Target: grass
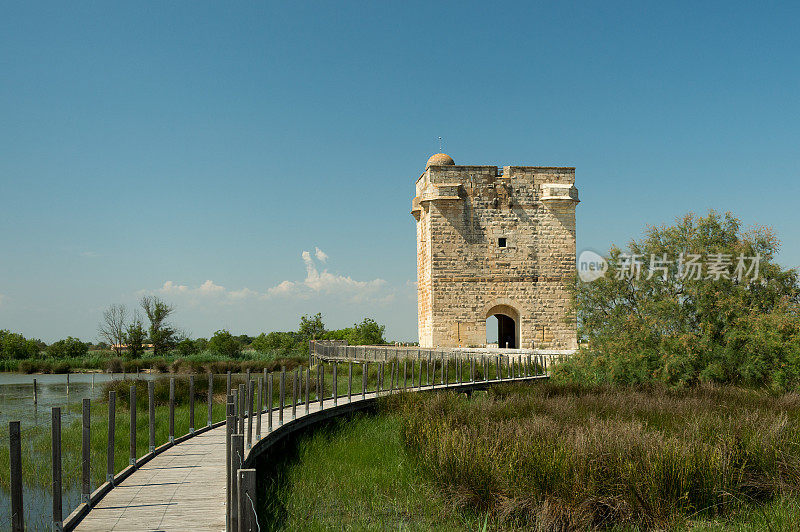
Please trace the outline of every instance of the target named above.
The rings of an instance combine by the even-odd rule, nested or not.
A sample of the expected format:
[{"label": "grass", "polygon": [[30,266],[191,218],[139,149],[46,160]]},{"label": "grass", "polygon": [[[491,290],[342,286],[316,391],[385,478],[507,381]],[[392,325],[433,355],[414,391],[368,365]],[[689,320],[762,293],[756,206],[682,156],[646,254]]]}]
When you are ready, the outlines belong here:
[{"label": "grass", "polygon": [[262,519],[262,524],[267,523],[266,529],[307,530],[349,529],[355,530],[452,530],[479,529],[483,521],[480,516],[466,516],[450,507],[432,483],[419,481],[424,475],[405,455],[400,437],[399,416],[382,415],[373,417],[360,417],[318,432],[300,442],[297,451],[299,465],[291,467],[282,476],[281,481],[266,498],[261,515],[281,516],[281,521]]},{"label": "grass", "polygon": [[0,371],[28,373],[62,373],[84,371],[104,371],[118,373],[124,372],[132,373],[138,370],[162,373],[200,373],[211,371],[215,373],[234,372],[267,368],[272,370],[285,366],[293,366],[307,360],[307,353],[301,349],[288,351],[276,350],[265,352],[246,350],[237,358],[226,357],[210,351],[206,351],[182,357],[174,351],[164,356],[154,357],[150,352],[137,359],[120,358],[110,351],[90,351],[87,355],[80,357],[56,358],[48,357],[43,354],[38,358],[19,360],[0,360]]},{"label": "grass", "polygon": [[407,529],[482,529],[484,521],[488,530],[570,530],[609,529],[617,531],[662,530],[783,530],[793,528],[800,518],[800,395],[771,395],[765,392],[732,388],[698,388],[689,390],[588,388],[540,383],[536,385],[503,385],[471,399],[451,393],[400,395],[392,398],[378,417],[357,420],[314,435],[300,443],[299,459],[288,465],[275,499],[283,510],[278,528],[293,530],[354,529],[358,530]]}]

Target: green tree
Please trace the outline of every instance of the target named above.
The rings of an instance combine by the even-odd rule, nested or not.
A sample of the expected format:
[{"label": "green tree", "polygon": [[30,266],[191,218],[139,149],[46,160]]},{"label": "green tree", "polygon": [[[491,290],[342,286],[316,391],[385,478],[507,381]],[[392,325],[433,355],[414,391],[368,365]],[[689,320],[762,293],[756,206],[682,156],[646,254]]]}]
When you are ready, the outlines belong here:
[{"label": "green tree", "polygon": [[227,330],[218,330],[209,340],[208,345],[208,349],[219,354],[220,355],[232,358],[237,358],[241,355],[242,347],[238,340]]},{"label": "green tree", "polygon": [[[744,232],[737,217],[712,211],[705,218],[689,214],[670,226],[649,227],[643,239],[631,242],[625,252],[612,246],[607,258],[609,269],[604,277],[589,283],[576,283],[575,304],[581,337],[589,343],[573,359],[558,370],[559,377],[606,382],[633,383],[660,381],[676,385],[687,385],[701,381],[729,382],[756,385],[770,384],[779,387],[800,382],[800,290],[797,271],[782,269],[774,260],[780,244],[772,231],[762,227]],[[686,265],[695,254],[706,262],[723,256],[730,261],[730,272],[734,273],[739,257],[758,257],[758,277],[753,281],[753,272],[740,279],[733,275],[719,276],[705,269],[698,275]],[[651,257],[661,260],[663,268],[654,276],[648,273]],[[645,262],[638,279],[631,267],[636,256]],[[756,261],[750,260],[743,262],[749,269]]]},{"label": "green tree", "polygon": [[128,356],[133,359],[137,359],[141,357],[144,352],[144,346],[147,336],[142,319],[137,313],[127,328],[125,338],[128,348]]},{"label": "green tree", "polygon": [[40,341],[33,339],[27,339],[22,335],[17,333],[13,333],[8,330],[0,330],[0,359],[4,359],[8,360],[13,359],[23,359],[34,358],[40,353]]},{"label": "green tree", "polygon": [[49,345],[46,349],[47,355],[53,358],[59,358],[78,357],[85,356],[88,352],[88,344],[82,342],[78,339],[70,336],[65,339],[60,340]]},{"label": "green tree", "polygon": [[142,308],[150,323],[148,332],[150,341],[153,346],[153,355],[157,356],[161,355],[176,344],[178,340],[178,331],[166,321],[174,311],[174,307],[168,304],[156,296],[143,296],[140,302]]},{"label": "green tree", "polygon": [[298,330],[298,335],[302,344],[312,339],[319,339],[323,338],[326,332],[321,313],[318,313],[312,316],[303,315],[300,320],[300,324]]},{"label": "green tree", "polygon": [[278,351],[285,354],[299,347],[299,341],[298,334],[293,332],[271,332],[267,334],[261,333],[258,337],[254,338],[250,346],[255,350],[262,353],[268,353],[272,351]]},{"label": "green tree", "polygon": [[176,348],[180,356],[184,357],[192,355],[199,351],[195,342],[188,338],[186,338],[177,343]]},{"label": "green tree", "polygon": [[379,324],[371,318],[365,318],[362,322],[353,326],[354,336],[352,343],[354,345],[376,345],[385,343],[384,335],[385,331],[385,326]]}]

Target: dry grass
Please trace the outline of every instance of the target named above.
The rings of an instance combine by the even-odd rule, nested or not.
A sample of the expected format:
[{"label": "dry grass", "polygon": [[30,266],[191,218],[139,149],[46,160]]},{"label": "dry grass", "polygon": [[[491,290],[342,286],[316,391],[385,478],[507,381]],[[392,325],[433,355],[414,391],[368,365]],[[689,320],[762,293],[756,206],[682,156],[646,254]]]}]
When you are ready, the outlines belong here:
[{"label": "dry grass", "polygon": [[498,387],[490,394],[471,399],[453,394],[432,394],[421,397],[397,396],[389,405],[401,414],[403,445],[425,473],[457,508],[467,512],[489,513],[497,526],[534,528],[541,530],[579,530],[623,525],[648,529],[667,527],[689,518],[716,518],[749,505],[758,505],[781,496],[794,496],[800,486],[800,397],[796,393],[779,396],[733,388],[699,388],[690,390],[591,388],[546,384],[538,386],[510,385]]}]

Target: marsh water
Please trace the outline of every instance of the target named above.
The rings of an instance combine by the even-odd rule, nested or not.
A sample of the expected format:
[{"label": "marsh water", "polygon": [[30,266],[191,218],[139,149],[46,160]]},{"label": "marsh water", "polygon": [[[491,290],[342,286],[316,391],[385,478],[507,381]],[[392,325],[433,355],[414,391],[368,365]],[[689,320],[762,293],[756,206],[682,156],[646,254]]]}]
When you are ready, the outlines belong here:
[{"label": "marsh water", "polygon": [[[61,407],[63,429],[80,417],[80,403],[85,398],[97,399],[101,396],[104,382],[123,379],[153,379],[149,374],[134,375],[95,373],[52,374],[28,374],[0,373],[0,442],[4,453],[8,453],[10,421],[20,421],[22,434],[35,427],[50,431],[51,407]],[[26,528],[34,530],[50,529],[52,520],[52,499],[49,490],[34,486],[25,485],[23,490],[24,510]],[[67,516],[80,502],[80,485],[63,485],[63,517]],[[10,529],[10,497],[7,486],[0,487],[0,530]],[[50,448],[43,451],[37,449],[36,456],[41,456],[41,467],[37,469],[50,477]],[[35,405],[33,380],[36,378],[37,400]],[[8,470],[1,473],[7,479]]]}]

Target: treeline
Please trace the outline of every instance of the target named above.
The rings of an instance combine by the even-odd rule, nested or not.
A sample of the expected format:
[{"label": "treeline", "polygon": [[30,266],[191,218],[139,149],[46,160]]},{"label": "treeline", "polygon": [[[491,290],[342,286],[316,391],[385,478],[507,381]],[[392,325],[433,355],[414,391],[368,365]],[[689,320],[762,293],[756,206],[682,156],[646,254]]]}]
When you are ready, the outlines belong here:
[{"label": "treeline", "polygon": [[[0,360],[5,370],[40,371],[63,371],[80,367],[115,370],[155,367],[162,371],[179,369],[183,362],[205,364],[227,360],[273,360],[279,358],[304,357],[307,353],[309,340],[345,340],[351,345],[385,344],[385,326],[368,317],[360,322],[344,329],[327,330],[320,313],[301,317],[297,331],[261,333],[257,336],[235,335],[224,329],[216,331],[210,338],[189,338],[166,320],[175,309],[157,298],[152,298],[141,304],[151,310],[145,314],[154,318],[146,330],[141,318],[134,314],[132,320],[127,309],[120,305],[112,305],[104,314],[100,335],[103,340],[97,343],[85,342],[71,336],[48,345],[39,339],[29,339],[20,334],[0,329]],[[20,366],[19,361],[26,362]]]}]

